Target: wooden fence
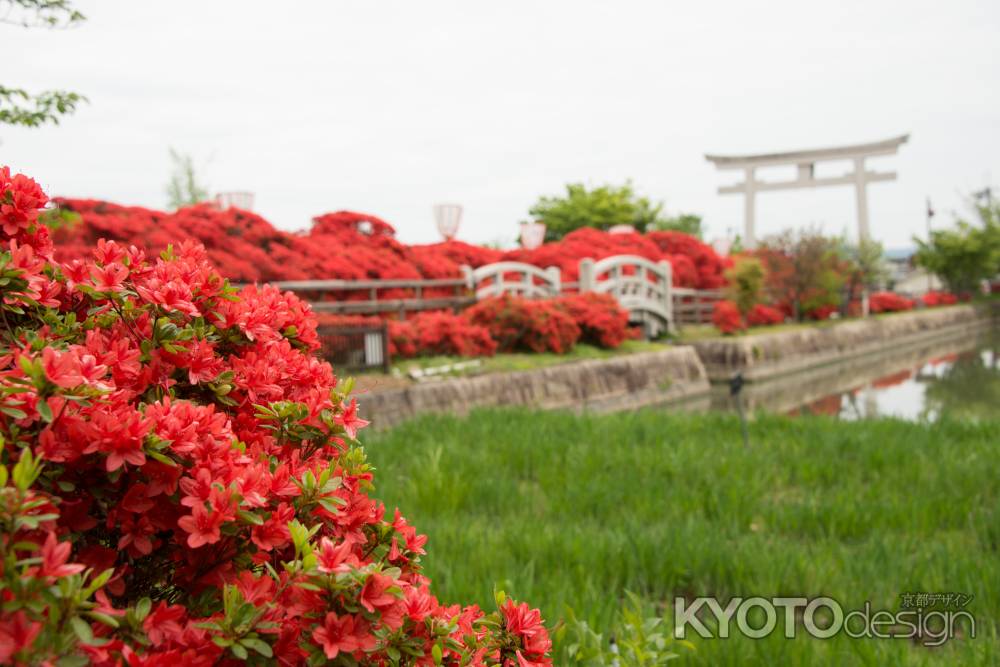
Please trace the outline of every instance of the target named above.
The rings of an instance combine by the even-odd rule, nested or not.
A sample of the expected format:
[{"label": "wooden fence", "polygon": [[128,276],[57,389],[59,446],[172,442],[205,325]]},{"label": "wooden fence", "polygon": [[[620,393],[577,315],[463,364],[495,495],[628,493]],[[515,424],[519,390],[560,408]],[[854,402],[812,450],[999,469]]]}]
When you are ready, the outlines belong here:
[{"label": "wooden fence", "polygon": [[635,322],[643,324],[648,334],[657,335],[665,328],[672,330],[682,326],[710,323],[714,303],[723,297],[721,290],[699,290],[672,286],[669,262],[654,263],[643,258],[623,255],[606,258],[597,262],[587,259],[581,261],[580,281],[563,282],[558,268],[541,269],[532,265],[513,262],[503,262],[477,268],[463,267],[463,278],[429,279],[280,281],[273,284],[278,288],[295,292],[311,304],[315,312],[348,315],[374,315],[394,313],[404,320],[409,313],[430,310],[451,310],[457,312],[473,304],[479,299],[506,293],[542,298],[575,291],[594,291],[610,293],[632,314]]},{"label": "wooden fence", "polygon": [[[284,281],[273,283],[279,289],[292,291],[310,302],[315,312],[348,315],[373,315],[387,313],[397,313],[403,320],[408,313],[429,310],[452,310],[456,312],[476,302],[476,298],[471,294],[466,278],[450,279],[388,280],[364,280],[360,281],[332,280]],[[368,299],[357,299],[358,293],[363,293]],[[394,293],[391,297],[384,297],[385,292]],[[439,292],[452,292],[443,295]],[[429,297],[426,292],[433,292]]]},{"label": "wooden fence", "polygon": [[725,298],[723,290],[699,290],[690,288],[672,287],[671,291],[673,306],[673,316],[677,327],[692,325],[710,324],[715,302]]}]

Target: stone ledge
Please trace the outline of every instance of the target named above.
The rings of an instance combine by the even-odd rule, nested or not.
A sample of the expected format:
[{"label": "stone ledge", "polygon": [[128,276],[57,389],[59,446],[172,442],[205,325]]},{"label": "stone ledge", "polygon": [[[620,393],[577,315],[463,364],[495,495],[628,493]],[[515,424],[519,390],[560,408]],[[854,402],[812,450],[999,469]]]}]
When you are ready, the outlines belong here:
[{"label": "stone ledge", "polygon": [[442,413],[465,414],[474,408],[493,406],[527,406],[546,409],[564,409],[601,411],[631,409],[653,404],[688,398],[707,393],[709,384],[705,370],[694,349],[687,345],[657,351],[633,354],[604,360],[590,360],[556,365],[534,370],[486,374],[478,376],[447,379],[388,390],[373,390],[363,398],[364,417],[371,420],[374,428],[387,428],[423,413]]},{"label": "stone ledge", "polygon": [[849,321],[828,326],[758,334],[750,336],[692,342],[712,382],[726,381],[738,370],[749,381],[761,380],[925,340],[946,336],[962,335],[990,329],[995,323],[990,310],[963,305],[868,319]]}]

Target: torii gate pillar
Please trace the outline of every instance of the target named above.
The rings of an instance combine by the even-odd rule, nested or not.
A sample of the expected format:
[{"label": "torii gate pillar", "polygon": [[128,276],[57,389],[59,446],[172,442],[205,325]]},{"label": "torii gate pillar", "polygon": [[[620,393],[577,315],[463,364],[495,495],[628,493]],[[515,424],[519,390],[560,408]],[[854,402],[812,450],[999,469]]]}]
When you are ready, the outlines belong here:
[{"label": "torii gate pillar", "polygon": [[[763,191],[839,185],[854,185],[856,194],[858,235],[859,239],[870,239],[870,229],[867,196],[867,184],[874,182],[896,179],[896,173],[868,171],[865,166],[865,158],[896,154],[900,145],[908,140],[909,135],[902,135],[891,139],[867,144],[769,154],[738,156],[706,155],[706,159],[712,162],[720,169],[743,169],[745,177],[742,183],[720,187],[718,191],[722,194],[737,193],[744,195],[745,248],[756,247],[755,216],[756,193]],[[756,178],[757,168],[796,165],[797,176],[794,180],[778,181],[763,181]],[[853,171],[841,176],[816,178],[815,165],[822,161],[848,161],[853,162]]]}]

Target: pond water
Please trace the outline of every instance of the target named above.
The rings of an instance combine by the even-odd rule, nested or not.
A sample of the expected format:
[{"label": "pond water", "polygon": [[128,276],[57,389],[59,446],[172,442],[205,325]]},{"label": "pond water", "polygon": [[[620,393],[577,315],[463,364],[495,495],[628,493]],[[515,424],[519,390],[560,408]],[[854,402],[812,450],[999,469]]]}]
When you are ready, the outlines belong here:
[{"label": "pond water", "polygon": [[[764,410],[794,415],[809,414],[825,414],[851,420],[885,416],[913,420],[935,420],[944,415],[961,419],[1000,418],[1000,334],[976,335],[897,350],[889,354],[867,357],[745,386],[743,393],[744,407],[749,410]],[[731,412],[735,407],[726,387],[714,387],[708,406],[691,406]]]}]

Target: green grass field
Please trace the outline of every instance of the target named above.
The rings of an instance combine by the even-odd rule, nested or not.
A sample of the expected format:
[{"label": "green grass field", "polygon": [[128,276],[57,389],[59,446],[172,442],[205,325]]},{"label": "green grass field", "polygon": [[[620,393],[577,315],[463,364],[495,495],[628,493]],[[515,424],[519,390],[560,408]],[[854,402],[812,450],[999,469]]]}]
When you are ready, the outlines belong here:
[{"label": "green grass field", "polygon": [[540,606],[551,627],[570,607],[599,630],[607,628],[630,590],[669,617],[674,594],[729,596],[828,595],[852,610],[870,600],[874,608],[898,610],[902,592],[971,593],[976,597],[967,608],[977,618],[977,638],[959,637],[940,648],[928,648],[905,639],[784,639],[780,629],[767,639],[696,639],[694,651],[678,647],[682,664],[834,665],[1000,664],[997,622],[1000,611],[1000,422],[919,424],[892,421],[845,423],[820,418],[758,417],[751,425],[751,448],[743,448],[736,418],[720,415],[672,415],[651,411],[600,417],[525,411],[481,411],[467,418],[427,417],[366,439],[369,457],[376,467],[376,496],[397,507],[430,539],[424,563],[442,601],[474,601],[488,608],[495,583],[514,596]]}]

